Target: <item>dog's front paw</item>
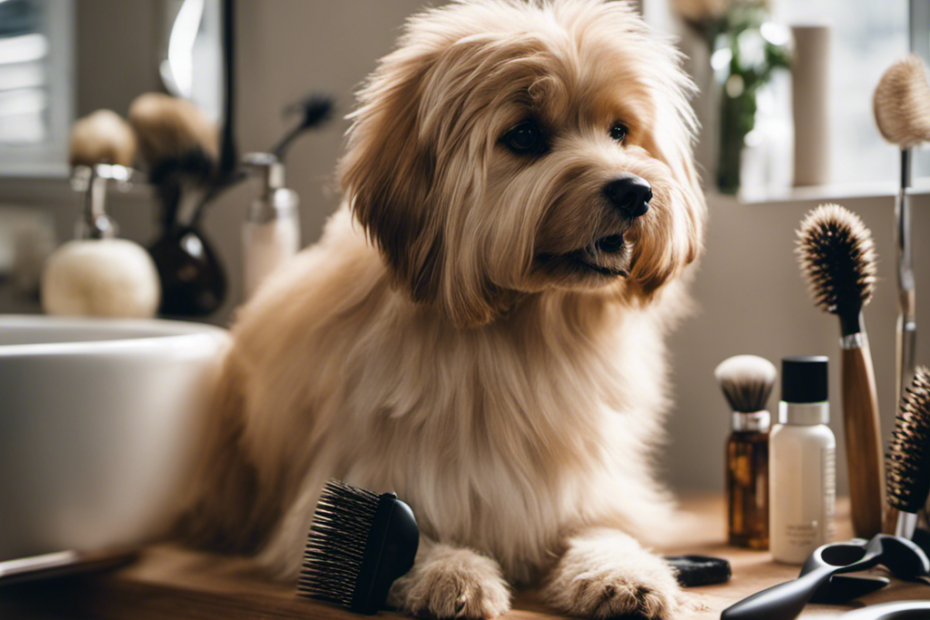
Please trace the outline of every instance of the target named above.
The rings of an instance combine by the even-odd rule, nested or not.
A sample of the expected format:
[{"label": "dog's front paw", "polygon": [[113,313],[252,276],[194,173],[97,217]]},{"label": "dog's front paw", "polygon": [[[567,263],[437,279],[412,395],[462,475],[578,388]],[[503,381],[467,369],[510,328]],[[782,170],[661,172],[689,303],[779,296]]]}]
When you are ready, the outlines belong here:
[{"label": "dog's front paw", "polygon": [[562,612],[581,617],[600,619],[631,616],[660,620],[670,619],[685,601],[675,578],[673,570],[664,560],[642,549],[635,540],[619,532],[603,530],[569,542],[568,550],[553,570],[543,592],[547,601]]},{"label": "dog's front paw", "polygon": [[409,573],[396,581],[391,592],[391,601],[406,612],[419,617],[440,619],[455,618],[471,619],[494,618],[510,610],[510,590],[502,577],[499,565],[493,560],[469,550],[452,548],[444,545],[436,545],[420,558]]}]

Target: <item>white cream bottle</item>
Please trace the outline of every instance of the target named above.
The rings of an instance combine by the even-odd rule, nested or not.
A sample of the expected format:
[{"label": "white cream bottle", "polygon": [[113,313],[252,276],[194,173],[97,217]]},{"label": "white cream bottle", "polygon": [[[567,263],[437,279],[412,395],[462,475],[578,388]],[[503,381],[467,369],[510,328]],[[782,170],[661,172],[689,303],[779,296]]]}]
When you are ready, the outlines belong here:
[{"label": "white cream bottle", "polygon": [[250,153],[244,159],[244,165],[260,178],[259,194],[249,207],[242,233],[243,270],[245,299],[249,300],[263,281],[282,264],[300,250],[300,235],[297,194],[284,186],[284,166],[274,155],[267,153]]},{"label": "white cream bottle", "polygon": [[817,547],[831,541],[834,533],[835,499],[835,436],[829,427],[828,378],[828,357],[785,357],[782,362],[782,399],[779,406],[778,423],[772,429],[769,440],[770,502],[770,547],[774,561],[791,564],[802,564]]}]

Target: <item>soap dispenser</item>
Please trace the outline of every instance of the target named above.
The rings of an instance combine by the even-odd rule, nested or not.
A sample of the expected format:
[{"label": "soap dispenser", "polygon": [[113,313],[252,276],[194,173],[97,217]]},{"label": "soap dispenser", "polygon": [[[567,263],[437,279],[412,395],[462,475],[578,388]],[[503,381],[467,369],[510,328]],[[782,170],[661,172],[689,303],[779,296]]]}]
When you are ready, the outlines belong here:
[{"label": "soap dispenser", "polygon": [[245,156],[243,163],[248,173],[259,180],[259,190],[257,196],[250,204],[242,233],[245,300],[249,299],[272,272],[299,250],[300,242],[299,214],[298,210],[299,200],[296,192],[285,187],[285,167],[274,154],[267,153],[252,153]]}]

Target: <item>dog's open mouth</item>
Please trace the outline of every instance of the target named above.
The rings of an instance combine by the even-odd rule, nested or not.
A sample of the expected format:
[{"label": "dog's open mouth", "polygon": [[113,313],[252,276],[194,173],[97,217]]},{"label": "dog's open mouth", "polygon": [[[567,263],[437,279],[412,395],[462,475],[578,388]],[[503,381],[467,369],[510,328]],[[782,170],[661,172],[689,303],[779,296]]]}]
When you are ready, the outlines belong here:
[{"label": "dog's open mouth", "polygon": [[622,234],[615,234],[599,238],[588,246],[563,255],[564,260],[573,266],[591,272],[610,277],[626,277],[629,273],[629,260],[630,254],[629,247]]},{"label": "dog's open mouth", "polygon": [[621,232],[600,237],[584,247],[568,252],[555,254],[545,253],[536,256],[539,263],[548,271],[565,274],[572,274],[576,276],[602,276],[610,278],[625,277],[629,276],[632,251],[630,243]]}]

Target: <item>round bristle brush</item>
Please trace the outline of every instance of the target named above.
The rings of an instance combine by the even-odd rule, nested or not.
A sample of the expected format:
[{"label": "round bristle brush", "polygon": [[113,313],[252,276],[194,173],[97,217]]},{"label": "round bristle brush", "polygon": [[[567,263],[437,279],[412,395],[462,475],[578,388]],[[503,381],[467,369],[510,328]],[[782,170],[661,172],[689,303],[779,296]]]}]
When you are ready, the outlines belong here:
[{"label": "round bristle brush", "polygon": [[900,511],[894,534],[909,539],[913,537],[917,522],[917,514],[924,505],[930,493],[930,371],[925,367],[919,367],[906,389],[899,406],[889,448],[886,457],[888,500],[890,506]]},{"label": "round bristle brush", "polygon": [[715,371],[715,377],[720,385],[726,399],[735,413],[752,413],[765,410],[777,376],[777,370],[771,362],[761,357],[750,355],[739,355],[727,359],[719,364]]},{"label": "round bristle brush", "polygon": [[839,205],[829,204],[814,209],[802,222],[798,235],[797,255],[815,303],[823,310],[838,316],[841,330],[842,376],[842,404],[853,523],[856,536],[869,538],[882,530],[883,484],[880,431],[874,373],[861,310],[871,299],[875,283],[876,257],[871,233],[857,216]]},{"label": "round bristle brush", "polygon": [[930,91],[923,62],[917,55],[912,54],[896,62],[886,70],[874,92],[873,103],[876,122],[882,136],[901,150],[900,182],[895,211],[895,237],[899,302],[896,348],[896,402],[900,401],[904,389],[914,372],[916,343],[915,290],[912,263],[912,250],[909,193],[911,182],[911,149],[930,140]]},{"label": "round bristle brush", "polygon": [[860,317],[862,308],[870,302],[874,291],[876,271],[875,265],[876,257],[871,233],[858,216],[841,206],[834,204],[825,204],[811,211],[802,222],[798,234],[797,253],[802,270],[809,284],[809,292],[819,308],[840,317],[843,336],[861,333]]},{"label": "round bristle brush", "polygon": [[924,142],[930,141],[930,85],[927,81],[924,64],[918,55],[911,54],[906,57],[893,63],[883,74],[874,92],[873,101],[874,113],[879,130],[884,138],[893,144],[906,148],[917,146]]},{"label": "round bristle brush", "polygon": [[306,545],[298,585],[298,595],[338,604],[358,613],[374,614],[383,606],[392,583],[412,568],[419,543],[419,531],[412,510],[393,493],[378,494],[331,479],[325,486],[317,506]]}]

